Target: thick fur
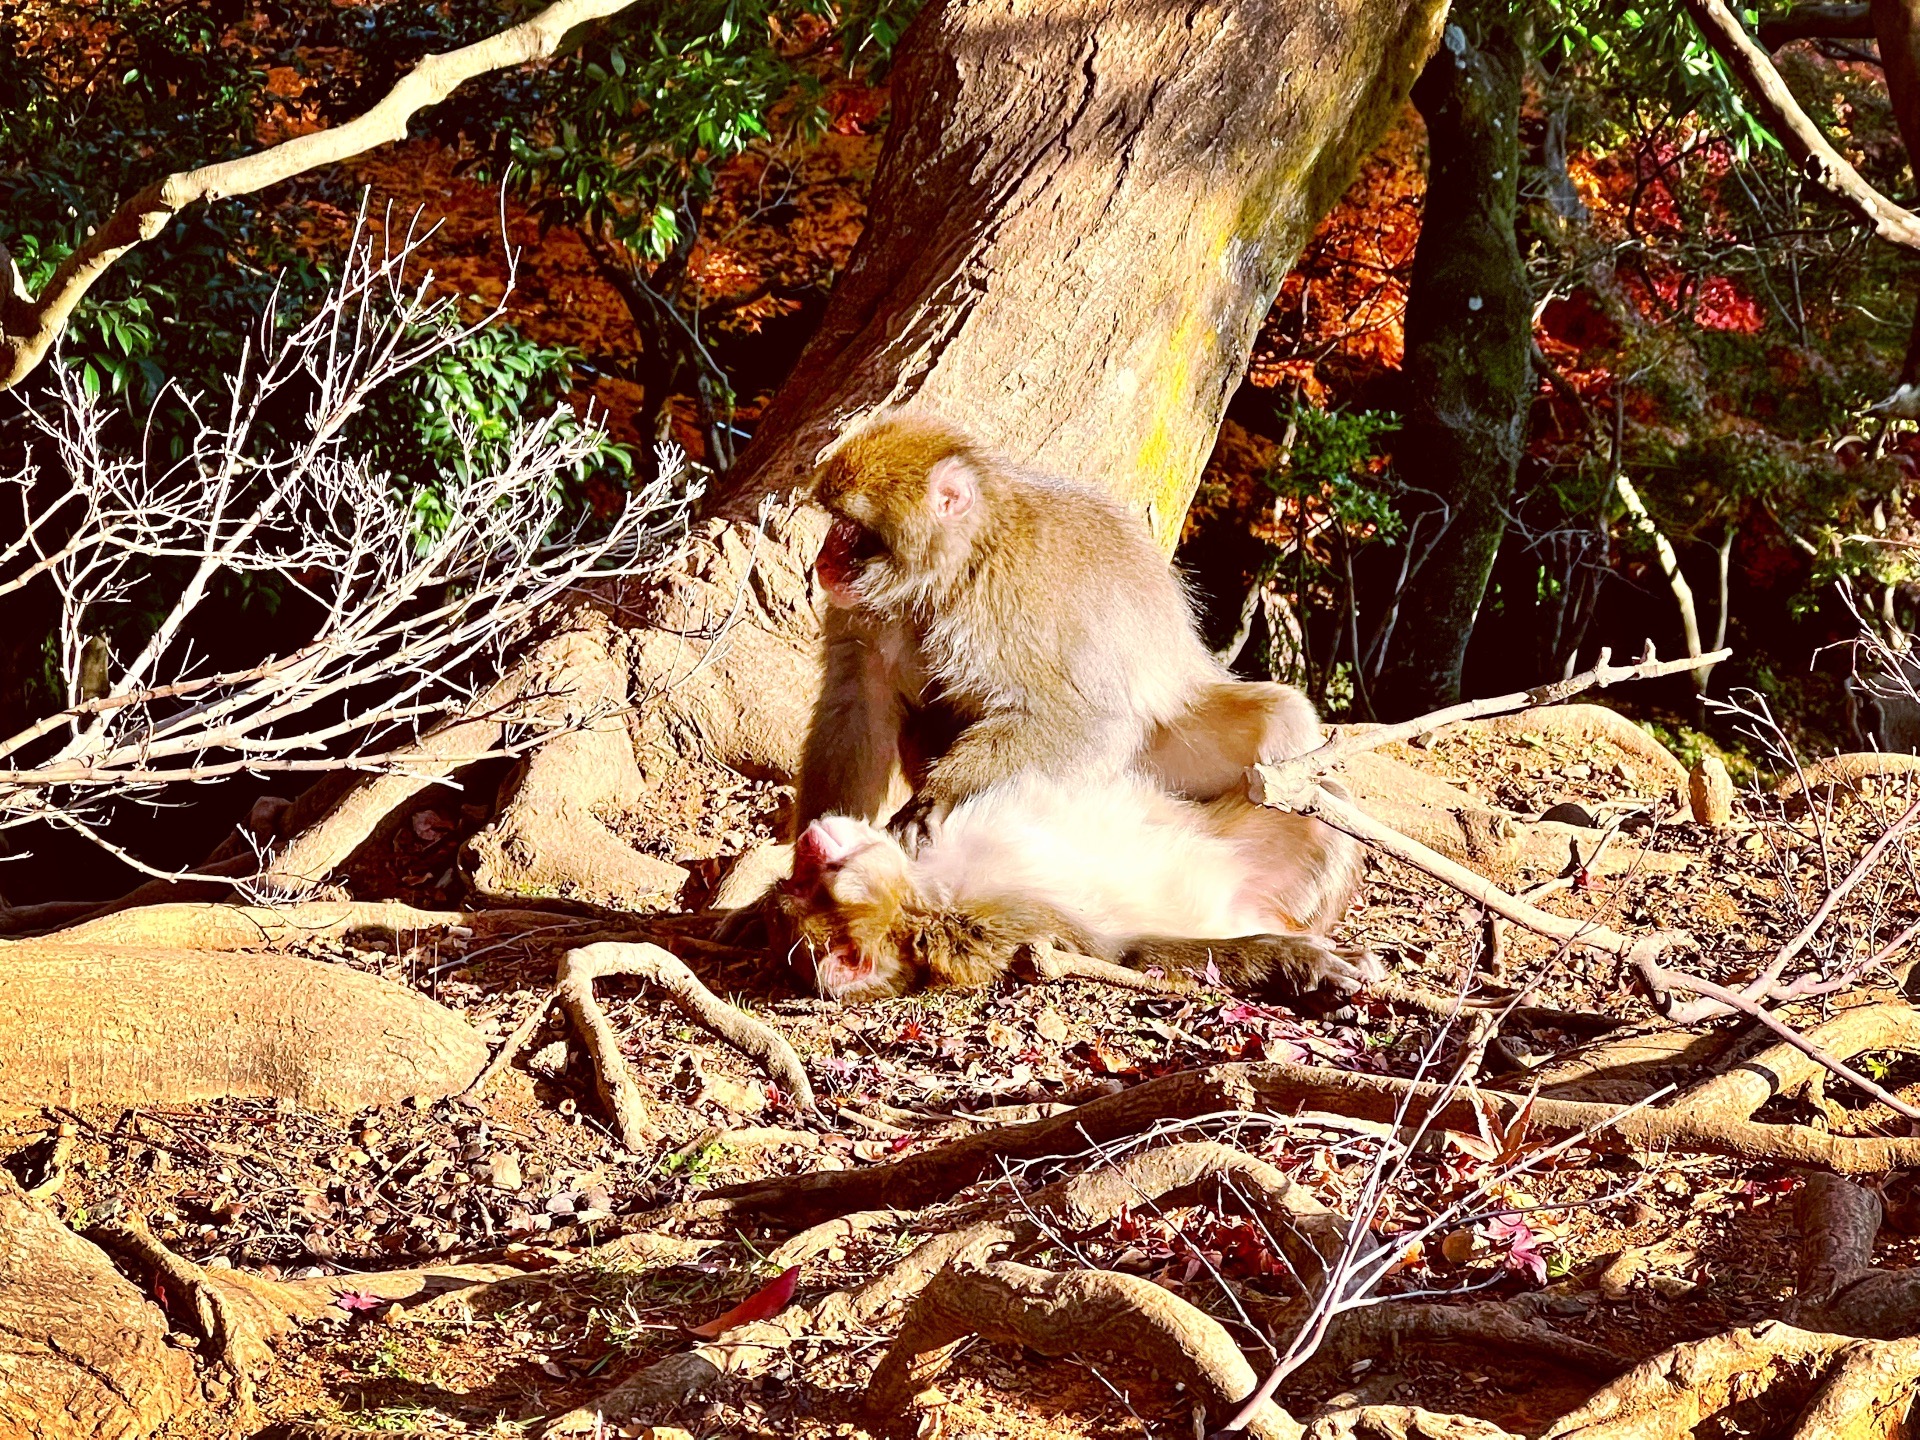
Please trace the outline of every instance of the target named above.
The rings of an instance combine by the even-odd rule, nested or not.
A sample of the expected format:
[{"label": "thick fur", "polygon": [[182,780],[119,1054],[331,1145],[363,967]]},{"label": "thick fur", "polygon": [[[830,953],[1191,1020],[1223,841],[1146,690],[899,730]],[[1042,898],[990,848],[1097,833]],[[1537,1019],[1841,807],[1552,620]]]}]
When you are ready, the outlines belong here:
[{"label": "thick fur", "polygon": [[[1103,782],[1137,769],[1182,795],[1207,800],[1236,788],[1247,765],[1297,754],[1320,740],[1311,705],[1290,687],[1236,683],[1205,649],[1184,588],[1140,521],[1095,489],[1000,462],[951,427],[929,420],[892,417],[848,437],[818,470],[814,495],[837,519],[817,568],[829,595],[825,684],[803,755],[796,808],[798,829],[829,813],[882,821],[897,791],[901,734],[932,707],[940,711],[952,740],[921,777],[913,813],[920,818],[943,815],[970,797],[1023,773]],[[943,515],[931,494],[937,473],[974,498],[959,513]]]},{"label": "thick fur", "polygon": [[1367,976],[1322,937],[1352,902],[1363,860],[1357,844],[1318,822],[1227,797],[1203,805],[1174,798],[1141,776],[1068,783],[1029,773],[976,795],[953,810],[913,856],[873,825],[847,817],[827,817],[802,834],[784,907],[821,992],[852,1001],[902,993],[919,985],[975,985],[1001,974],[1022,948],[1049,942],[1133,966],[1205,972],[1308,1006],[1335,1004]]}]

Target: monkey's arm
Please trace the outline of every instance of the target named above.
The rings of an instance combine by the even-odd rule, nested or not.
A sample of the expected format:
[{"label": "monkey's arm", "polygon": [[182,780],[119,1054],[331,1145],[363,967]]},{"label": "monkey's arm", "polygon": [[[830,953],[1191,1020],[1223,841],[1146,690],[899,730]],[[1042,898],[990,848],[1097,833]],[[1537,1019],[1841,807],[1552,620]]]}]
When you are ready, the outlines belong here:
[{"label": "monkey's arm", "polygon": [[1365,952],[1343,951],[1322,936],[1307,934],[1272,934],[1226,939],[1184,939],[1142,936],[1126,943],[1118,961],[1132,969],[1158,968],[1170,974],[1188,974],[1200,979],[1211,973],[1230,986],[1255,990],[1265,997],[1307,1014],[1323,1014],[1341,1008],[1355,991],[1385,974],[1377,959]]},{"label": "monkey's arm", "polygon": [[829,814],[845,814],[877,824],[886,817],[900,763],[898,746],[905,708],[892,670],[873,638],[829,612],[824,682],[804,747],[797,787],[794,834],[798,835],[814,820]]}]

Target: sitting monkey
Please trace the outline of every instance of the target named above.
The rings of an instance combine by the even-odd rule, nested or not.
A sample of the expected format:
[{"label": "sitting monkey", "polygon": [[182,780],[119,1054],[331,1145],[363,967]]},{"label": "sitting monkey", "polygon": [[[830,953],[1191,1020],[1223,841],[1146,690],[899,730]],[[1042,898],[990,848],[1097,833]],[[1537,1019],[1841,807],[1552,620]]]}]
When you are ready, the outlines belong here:
[{"label": "sitting monkey", "polygon": [[1050,943],[1135,968],[1207,974],[1307,1010],[1331,1009],[1378,971],[1371,957],[1340,952],[1324,936],[1353,898],[1363,866],[1360,846],[1317,821],[1227,796],[1204,804],[1179,800],[1138,775],[1076,784],[1028,773],[979,793],[955,806],[914,854],[864,819],[830,815],[809,824],[797,841],[794,871],[778,902],[794,936],[794,952],[824,995],[850,1002],[897,995],[922,985],[974,986],[1000,976],[1023,948]]},{"label": "sitting monkey", "polygon": [[814,570],[827,597],[825,679],[797,779],[796,831],[829,814],[885,822],[896,773],[909,771],[916,794],[890,826],[911,848],[941,816],[976,794],[1025,773],[1101,785],[1127,772],[1147,774],[1171,794],[1206,801],[1239,788],[1248,765],[1296,756],[1321,740],[1312,704],[1291,686],[1237,680],[1205,649],[1186,590],[1139,517],[1090,486],[1013,465],[941,421],[890,415],[848,435],[817,469],[813,496],[834,518]]}]

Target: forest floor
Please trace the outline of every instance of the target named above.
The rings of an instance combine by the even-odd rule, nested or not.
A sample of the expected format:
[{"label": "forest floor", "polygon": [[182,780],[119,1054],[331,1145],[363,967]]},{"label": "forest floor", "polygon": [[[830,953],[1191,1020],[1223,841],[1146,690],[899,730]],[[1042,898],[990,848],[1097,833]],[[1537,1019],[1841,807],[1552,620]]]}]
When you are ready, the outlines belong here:
[{"label": "forest floor", "polygon": [[[717,1318],[780,1274],[783,1230],[735,1222],[722,1234],[667,1222],[634,1231],[626,1219],[740,1180],[877,1166],[966,1135],[1054,1113],[1166,1074],[1234,1060],[1289,1060],[1381,1075],[1413,1075],[1438,1038],[1436,1074],[1452,1072],[1466,1027],[1368,1000],[1356,1025],[1304,1019],[1221,992],[1143,996],[1082,982],[1019,983],[849,1007],[817,999],[779,954],[706,942],[674,947],[712,990],[784,1032],[804,1061],[821,1104],[802,1113],[745,1059],[633,981],[599,987],[659,1137],[639,1151],[616,1139],[587,1058],[559,1010],[479,1098],[422,1099],[352,1114],[312,1112],[282,1101],[35,1112],[0,1125],[0,1159],[23,1177],[56,1124],[79,1127],[56,1206],[76,1229],[118,1216],[143,1216],[163,1243],[202,1264],[286,1279],[492,1258],[557,1273],[537,1289],[490,1291],[487,1304],[385,1305],[348,1288],[327,1321],[294,1331],[257,1387],[268,1436],[517,1434],[602,1392],[616,1377],[688,1347],[688,1328]],[[1794,1290],[1794,1171],[1730,1158],[1634,1150],[1597,1137],[1493,1188],[1471,1222],[1416,1246],[1386,1289],[1466,1302],[1533,1294],[1554,1328],[1631,1364],[1673,1344],[1778,1316]],[[1826,889],[1822,847],[1856,855],[1900,807],[1871,784],[1811,815],[1760,803],[1723,830],[1694,825],[1642,759],[1611,744],[1473,731],[1386,752],[1529,818],[1571,801],[1663,861],[1592,876],[1541,903],[1624,930],[1689,929],[1723,981],[1779,947]],[[1730,1021],[1681,1031],[1655,1020],[1619,965],[1509,930],[1494,974],[1478,908],[1411,869],[1375,858],[1343,938],[1373,948],[1395,979],[1439,992],[1528,984],[1527,1005],[1623,1021],[1601,1038],[1509,1023],[1499,1043],[1501,1088],[1619,1102],[1728,1068],[1760,1047],[1751,1027]],[[1193,1434],[1190,1400],[1147,1367],[1097,1352],[1057,1360],[984,1340],[967,1345],[904,1433],[1014,1440]],[[1259,1354],[1285,1269],[1255,1225],[1211,1210],[1146,1204],[1079,1239],[1042,1240],[1017,1258],[1053,1269],[1086,1266],[1142,1275],[1219,1319],[1249,1354]],[[1605,1379],[1518,1349],[1411,1346],[1297,1371],[1279,1397],[1299,1416],[1340,1393],[1480,1416],[1517,1433],[1535,1433]],[[846,1337],[802,1340],[777,1362],[675,1415],[606,1431],[655,1437],[868,1435],[865,1393],[891,1325]],[[398,981],[459,1012],[496,1045],[545,997],[578,919],[556,910],[552,926],[500,943],[300,944],[296,952]],[[655,784],[650,811],[620,826],[695,875],[684,904],[697,904],[732,856],[774,833],[785,792],[690,765]],[[856,1286],[896,1264],[915,1242],[1051,1178],[1045,1161],[1019,1162],[935,1205],[864,1220],[801,1258],[795,1299]],[[355,859],[355,892],[454,904],[454,849],[485,815],[428,793]],[[1364,1122],[1255,1113],[1231,1121],[1235,1141],[1344,1214],[1365,1177]],[[1375,1229],[1405,1234],[1511,1157],[1512,1138],[1436,1131],[1402,1177]],[[1904,1135],[1906,1123],[1837,1082],[1757,1113],[1847,1135]],[[1819,943],[1862,954],[1912,920],[1911,890],[1882,888],[1836,918]],[[1876,1264],[1920,1265],[1920,1203],[1889,1183]],[[1858,1062],[1907,1101],[1920,1100],[1920,1063],[1869,1055]],[[228,1434],[212,1411],[163,1433]],[[1823,1015],[1817,1001],[1787,1011],[1804,1029]],[[1170,1122],[1162,1137],[1221,1132]]]}]

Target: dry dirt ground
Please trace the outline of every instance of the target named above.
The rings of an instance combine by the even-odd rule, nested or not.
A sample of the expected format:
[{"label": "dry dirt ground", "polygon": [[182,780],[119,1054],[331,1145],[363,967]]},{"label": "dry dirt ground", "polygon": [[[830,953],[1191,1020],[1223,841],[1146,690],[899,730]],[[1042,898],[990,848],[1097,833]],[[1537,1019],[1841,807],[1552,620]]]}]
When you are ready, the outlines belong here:
[{"label": "dry dirt ground", "polygon": [[[583,1054],[558,1011],[481,1099],[420,1100],[356,1114],[307,1113],[282,1101],[20,1114],[0,1127],[0,1158],[28,1182],[57,1124],[78,1125],[78,1144],[55,1204],[76,1228],[117,1215],[143,1216],[166,1244],[201,1263],[291,1278],[505,1255],[531,1266],[571,1266],[566,1281],[469,1307],[342,1306],[288,1339],[259,1391],[267,1436],[524,1434],[644,1363],[687,1348],[686,1328],[713,1319],[771,1280],[781,1232],[620,1234],[622,1217],[741,1179],[868,1166],[1180,1070],[1232,1059],[1293,1059],[1376,1073],[1411,1074],[1443,1022],[1369,1001],[1355,1026],[1307,1020],[1227,994],[1135,995],[1081,982],[1024,983],[847,1008],[814,998],[779,954],[707,944],[674,946],[712,989],[779,1027],[803,1056],[822,1103],[816,1115],[798,1113],[747,1060],[629,981],[600,987],[661,1137],[637,1153],[615,1139]],[[1522,1224],[1480,1220],[1417,1247],[1388,1288],[1477,1301],[1532,1292],[1554,1327],[1633,1362],[1673,1343],[1778,1315],[1793,1291],[1795,1173],[1733,1160],[1595,1146],[1573,1150],[1490,1198]],[[1823,890],[1820,845],[1856,852],[1905,801],[1871,787],[1814,817],[1755,800],[1730,829],[1696,827],[1639,759],[1605,742],[1445,736],[1391,753],[1529,817],[1567,801],[1685,863],[1604,875],[1547,903],[1627,930],[1680,926],[1707,942],[1702,965],[1726,979],[1791,934]],[[1529,1004],[1627,1020],[1602,1042],[1553,1028],[1509,1027],[1494,1061],[1576,1098],[1627,1098],[1669,1078],[1682,1084],[1759,1048],[1746,1026],[1720,1021],[1667,1044],[1618,966],[1508,932],[1498,980],[1535,982]],[[905,1433],[1014,1440],[1196,1434],[1189,1399],[1152,1371],[1099,1352],[1050,1361],[1012,1346],[972,1342],[906,1425]],[[1086,1239],[1044,1243],[1020,1258],[1054,1270],[1083,1264],[1146,1276],[1212,1314],[1256,1357],[1283,1266],[1245,1219],[1147,1204]],[[1479,1415],[1520,1433],[1542,1425],[1597,1388],[1598,1378],[1515,1352],[1408,1348],[1301,1370],[1281,1394],[1297,1416],[1341,1392]],[[657,1436],[865,1436],[864,1391],[889,1337],[887,1331],[797,1344],[768,1370],[674,1416],[606,1432]],[[307,954],[401,981],[456,1009],[497,1043],[544,997],[574,919],[557,912],[550,932],[490,945],[444,939],[370,949],[315,942]],[[1489,981],[1485,923],[1471,904],[1402,866],[1376,861],[1344,934],[1379,953],[1395,977],[1440,992]],[[772,832],[784,794],[691,767],[658,779],[649,813],[619,817],[624,834],[693,871],[692,904],[740,849]],[[803,1261],[797,1297],[853,1287],[901,1258],[917,1239],[1055,1174],[1045,1161],[1022,1163],[942,1204],[845,1236]],[[445,905],[458,894],[453,849],[486,809],[429,797],[357,861],[356,887]],[[1309,1116],[1237,1119],[1237,1140],[1344,1213],[1364,1175],[1356,1128]],[[1492,1149],[1483,1135],[1434,1134],[1376,1228],[1407,1232],[1486,1172]],[[1898,876],[1864,893],[1819,942],[1854,954],[1913,920],[1913,886]],[[1890,1112],[1835,1085],[1760,1113],[1849,1134],[1906,1134]],[[1889,1182],[1877,1264],[1920,1264],[1920,1206]],[[1913,1060],[1865,1056],[1862,1065],[1908,1100],[1920,1097]],[[1595,1077],[1579,1065],[1594,1044],[1612,1044],[1613,1070]],[[1630,1073],[1617,1041],[1641,1031],[1654,1036]],[[1443,1073],[1464,1038],[1457,1025],[1438,1050]]]}]

